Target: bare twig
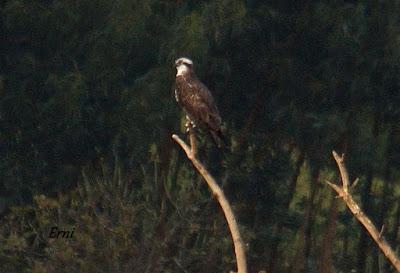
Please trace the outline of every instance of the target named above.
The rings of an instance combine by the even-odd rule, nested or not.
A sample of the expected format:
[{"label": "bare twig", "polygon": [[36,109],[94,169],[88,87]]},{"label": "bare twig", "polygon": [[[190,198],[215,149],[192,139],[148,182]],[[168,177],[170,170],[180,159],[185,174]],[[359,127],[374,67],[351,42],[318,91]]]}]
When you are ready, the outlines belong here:
[{"label": "bare twig", "polygon": [[173,258],[173,260],[181,270],[185,273],[187,273],[187,272],[180,262],[177,260],[179,259]]},{"label": "bare twig", "polygon": [[380,239],[383,235],[385,229],[385,225],[382,225],[381,229],[379,233],[379,237]]},{"label": "bare twig", "polygon": [[342,179],[343,189],[345,192],[348,192],[348,188],[350,183],[349,180],[349,176],[344,164],[344,155],[343,153],[340,157],[334,150],[332,153],[334,158],[338,165],[341,175]]},{"label": "bare twig", "polygon": [[[247,273],[247,265],[245,253],[245,249],[243,241],[241,237],[238,225],[232,209],[222,189],[221,189],[216,181],[203,165],[196,157],[195,147],[190,147],[178,136],[174,134],[172,137],[182,148],[197,170],[202,176],[208,185],[212,193],[220,204],[229,227],[233,242],[236,256],[237,262],[238,273]],[[192,145],[195,144],[194,139],[191,138]]]},{"label": "bare twig", "polygon": [[353,189],[358,185],[359,179],[358,177],[357,177],[351,186],[351,189]]},{"label": "bare twig", "polygon": [[[346,168],[344,162],[344,155],[340,156],[334,151],[332,153],[335,160],[338,166],[341,175],[342,181],[342,187],[339,186],[328,181],[326,181],[328,185],[332,187],[338,194],[339,197],[343,198],[343,199],[347,206],[360,223],[363,225],[379,247],[384,254],[389,260],[398,272],[400,272],[400,261],[396,254],[382,235],[383,227],[380,233],[368,217],[362,210],[354,200],[351,194],[348,190],[349,180],[349,176]],[[352,184],[356,184],[357,181]]]}]

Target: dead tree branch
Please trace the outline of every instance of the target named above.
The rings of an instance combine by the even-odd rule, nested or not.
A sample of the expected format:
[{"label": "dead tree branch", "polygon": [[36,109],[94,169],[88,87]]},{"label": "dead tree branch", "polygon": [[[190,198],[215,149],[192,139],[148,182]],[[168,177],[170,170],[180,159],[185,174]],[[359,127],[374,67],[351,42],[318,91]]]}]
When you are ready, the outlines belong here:
[{"label": "dead tree branch", "polygon": [[[366,229],[376,243],[384,254],[392,264],[397,271],[400,272],[400,261],[396,254],[382,235],[383,231],[383,227],[381,232],[378,230],[369,218],[362,210],[354,200],[349,190],[350,181],[348,173],[346,167],[344,163],[344,155],[339,156],[334,150],[332,153],[335,160],[338,166],[341,175],[342,185],[343,186],[339,186],[331,182],[326,181],[328,185],[332,187],[337,193],[339,197],[343,199],[347,206],[356,218]],[[357,183],[354,181],[353,185]]]},{"label": "dead tree branch", "polygon": [[181,139],[176,134],[172,135],[172,137],[182,148],[185,152],[188,158],[192,163],[197,170],[204,179],[209,187],[212,193],[215,197],[219,203],[222,209],[230,230],[234,246],[235,253],[237,261],[237,265],[238,273],[247,273],[247,267],[244,244],[240,234],[239,227],[238,225],[232,209],[223,191],[220,187],[216,181],[203,165],[196,157],[196,147],[194,134],[191,133],[190,137],[191,145],[195,146],[190,147]]}]

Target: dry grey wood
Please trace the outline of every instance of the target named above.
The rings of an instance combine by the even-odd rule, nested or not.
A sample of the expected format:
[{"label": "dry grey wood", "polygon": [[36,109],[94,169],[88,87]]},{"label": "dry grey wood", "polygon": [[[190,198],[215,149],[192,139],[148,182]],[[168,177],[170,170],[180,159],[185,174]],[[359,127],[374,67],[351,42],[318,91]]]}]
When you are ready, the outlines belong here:
[{"label": "dry grey wood", "polygon": [[[400,261],[396,254],[382,235],[383,231],[383,227],[380,232],[368,217],[354,200],[349,190],[350,181],[349,177],[344,161],[344,155],[339,156],[334,150],[332,153],[335,160],[338,166],[341,175],[342,187],[329,181],[325,181],[337,192],[339,198],[343,198],[343,199],[347,206],[356,218],[366,229],[376,243],[384,254],[392,264],[397,271],[400,272]],[[358,180],[357,178],[353,185],[355,185]]]},{"label": "dry grey wood", "polygon": [[[245,253],[245,247],[242,239],[240,233],[238,225],[232,209],[223,191],[216,181],[208,171],[203,165],[196,157],[196,150],[194,150],[190,147],[178,136],[174,134],[172,137],[182,148],[185,152],[188,158],[192,163],[196,169],[204,179],[209,187],[212,193],[219,203],[222,209],[228,225],[233,241],[237,264],[238,273],[247,273],[247,265]],[[191,145],[196,149],[194,134],[191,134],[190,137]]]}]

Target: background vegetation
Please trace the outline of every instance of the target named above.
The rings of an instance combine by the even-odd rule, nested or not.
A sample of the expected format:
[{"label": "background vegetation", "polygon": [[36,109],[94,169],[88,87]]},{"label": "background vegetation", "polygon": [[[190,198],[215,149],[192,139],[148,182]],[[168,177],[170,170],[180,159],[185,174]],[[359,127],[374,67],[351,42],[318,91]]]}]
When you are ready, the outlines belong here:
[{"label": "background vegetation", "polygon": [[[400,203],[399,169],[400,153],[400,20],[400,3],[394,0],[330,1],[293,1],[223,0],[219,1],[151,0],[1,0],[0,6],[0,272],[226,272],[235,267],[232,245],[222,214],[199,177],[170,137],[173,132],[181,132],[181,112],[173,99],[174,59],[181,56],[192,57],[198,75],[211,89],[217,101],[231,146],[221,152],[206,137],[202,138],[201,157],[223,186],[237,213],[247,246],[250,271],[283,272],[393,272],[372,241],[324,183],[325,178],[337,179],[337,172],[330,153],[334,149],[347,154],[347,165],[353,179],[359,175],[360,181],[354,194],[377,226],[385,225],[385,235],[393,247],[399,245]],[[48,239],[51,226],[75,230],[74,239]]]}]

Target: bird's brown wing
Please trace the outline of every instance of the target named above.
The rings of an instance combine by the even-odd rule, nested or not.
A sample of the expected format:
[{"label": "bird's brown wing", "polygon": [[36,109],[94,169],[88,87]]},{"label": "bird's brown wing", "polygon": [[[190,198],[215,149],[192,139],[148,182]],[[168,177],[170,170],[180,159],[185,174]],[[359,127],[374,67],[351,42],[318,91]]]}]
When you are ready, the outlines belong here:
[{"label": "bird's brown wing", "polygon": [[195,122],[206,125],[209,129],[215,131],[219,131],[221,126],[221,119],[217,108],[213,98],[210,92],[206,86],[197,80],[198,81],[193,81],[189,84],[191,90],[190,95],[188,99],[185,103],[185,107],[190,116],[194,119]]},{"label": "bird's brown wing", "polygon": [[221,131],[221,118],[213,98],[207,87],[196,78],[187,79],[183,77],[177,77],[176,82],[176,88],[175,92],[176,98],[180,106],[183,107],[186,112],[192,121],[200,127],[204,127],[208,129],[217,145],[221,147],[226,141]]}]

